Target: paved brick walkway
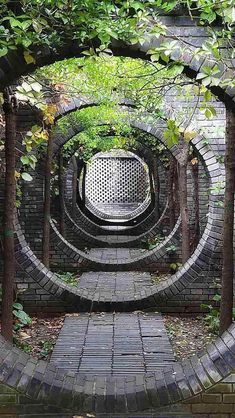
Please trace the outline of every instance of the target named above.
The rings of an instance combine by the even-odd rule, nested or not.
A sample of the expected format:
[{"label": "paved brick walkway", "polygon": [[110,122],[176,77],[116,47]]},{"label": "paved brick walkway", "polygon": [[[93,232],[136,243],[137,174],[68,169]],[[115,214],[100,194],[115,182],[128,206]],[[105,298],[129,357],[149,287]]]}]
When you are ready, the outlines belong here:
[{"label": "paved brick walkway", "polygon": [[93,375],[132,375],[156,372],[163,369],[171,369],[175,363],[171,345],[168,338],[161,315],[156,313],[147,314],[140,312],[132,313],[103,313],[99,314],[91,313],[82,314],[74,316],[67,316],[53,351],[51,361],[57,365],[59,369]]},{"label": "paved brick walkway", "polygon": [[146,253],[149,251],[145,249],[131,248],[93,248],[86,252],[91,257],[100,260],[103,262],[111,261],[116,263],[120,260],[129,260],[134,259],[137,257],[141,257]]},{"label": "paved brick walkway", "polygon": [[101,301],[122,302],[126,300],[134,300],[140,298],[146,291],[151,290],[155,286],[152,280],[150,273],[146,272],[137,272],[89,272],[83,273],[79,279],[78,286],[79,294],[85,297],[89,297],[90,300]]}]

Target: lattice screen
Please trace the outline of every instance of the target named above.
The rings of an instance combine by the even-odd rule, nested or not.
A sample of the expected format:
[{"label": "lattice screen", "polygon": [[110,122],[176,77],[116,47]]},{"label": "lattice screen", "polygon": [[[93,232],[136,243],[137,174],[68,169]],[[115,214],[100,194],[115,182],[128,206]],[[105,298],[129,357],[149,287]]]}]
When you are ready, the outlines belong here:
[{"label": "lattice screen", "polygon": [[101,156],[94,159],[88,167],[86,178],[86,195],[89,200],[94,203],[115,203],[140,203],[144,201],[147,195],[149,180],[148,174],[142,162],[138,158],[108,157],[103,157]]}]

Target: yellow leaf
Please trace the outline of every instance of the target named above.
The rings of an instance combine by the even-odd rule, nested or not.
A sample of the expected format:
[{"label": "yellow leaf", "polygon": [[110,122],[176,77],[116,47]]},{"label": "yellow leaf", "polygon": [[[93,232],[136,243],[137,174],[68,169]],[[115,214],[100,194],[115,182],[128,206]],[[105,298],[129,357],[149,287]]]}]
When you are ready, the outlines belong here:
[{"label": "yellow leaf", "polygon": [[195,139],[196,133],[197,132],[186,130],[184,133],[184,139],[187,141],[189,141],[193,139],[194,137]]},{"label": "yellow leaf", "polygon": [[191,160],[191,164],[194,165],[198,164],[198,159],[196,157]]},{"label": "yellow leaf", "polygon": [[24,58],[27,64],[36,64],[36,61],[32,54],[28,51],[24,51]]},{"label": "yellow leaf", "polygon": [[57,106],[54,104],[48,104],[47,107],[47,111],[52,114],[55,114],[57,111]]}]

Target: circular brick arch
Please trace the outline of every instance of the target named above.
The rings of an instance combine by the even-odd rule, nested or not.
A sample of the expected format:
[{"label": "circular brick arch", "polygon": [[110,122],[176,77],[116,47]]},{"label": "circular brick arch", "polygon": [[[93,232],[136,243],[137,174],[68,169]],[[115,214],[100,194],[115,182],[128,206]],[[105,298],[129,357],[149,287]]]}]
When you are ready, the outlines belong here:
[{"label": "circular brick arch", "polygon": [[[159,246],[155,249],[143,252],[141,251],[133,258],[117,260],[110,260],[104,261],[103,259],[84,253],[83,251],[76,248],[60,235],[54,222],[51,222],[51,226],[53,231],[52,237],[55,244],[59,249],[75,263],[84,267],[91,266],[102,270],[104,267],[109,270],[114,267],[119,270],[121,270],[125,267],[129,270],[137,267],[146,265],[147,266],[153,265],[163,258],[167,257],[167,247],[172,244],[178,246],[178,240],[180,228],[180,223],[179,219],[175,226],[175,227]],[[54,134],[53,149],[54,157],[61,147],[74,136],[82,131],[83,127],[78,122],[65,132],[58,132]],[[60,109],[57,114],[57,118],[61,117],[62,115],[72,111],[74,106],[74,112],[80,107],[88,106],[88,102],[84,102],[84,99],[78,99],[74,102],[72,102],[64,108]],[[164,145],[165,143],[163,136],[163,127],[162,125],[158,126],[158,132],[152,131],[151,134],[159,139]],[[144,125],[140,126],[136,121],[136,128],[148,132],[150,125]],[[135,122],[133,114],[131,112],[129,122],[132,126],[135,126]],[[174,146],[170,150],[177,158],[178,147]],[[156,292],[157,294],[157,285],[150,293],[151,295]],[[93,107],[96,103],[89,102]],[[149,295],[146,291],[146,296],[150,296]],[[138,299],[142,299],[141,295]],[[143,119],[146,119],[146,114]]]},{"label": "circular brick arch", "polygon": [[[143,266],[143,262],[147,265],[155,262],[163,257],[166,253],[165,249],[170,243],[174,244],[177,242],[179,233],[180,222],[178,221],[175,227],[171,233],[157,248],[147,252],[138,258],[138,256],[128,261],[125,261],[118,263],[107,262],[106,267],[114,266],[117,268],[121,268],[124,266],[128,268],[134,268],[139,261]],[[132,126],[145,132],[147,132],[156,137],[166,146],[163,136],[164,126],[162,123],[154,125],[150,123],[141,122],[141,117],[137,120],[134,119],[133,113],[131,112],[129,122]],[[82,252],[78,250],[72,245],[69,244],[59,233],[54,223],[51,224],[54,232],[54,238],[57,243],[65,254],[70,254],[72,260],[81,260]],[[54,155],[58,152],[59,148],[63,146],[65,143],[71,139],[71,135],[76,136],[81,130],[81,126],[78,124],[77,126],[73,125],[68,132],[55,135],[54,146]],[[210,164],[214,164],[214,169],[220,168],[212,152],[209,152],[209,147],[205,150],[204,154],[210,159]],[[170,148],[170,150],[176,158],[180,153],[178,146],[174,146]],[[94,264],[97,267],[105,264],[101,260],[93,258]],[[85,255],[85,259],[92,261],[90,257]],[[148,119],[148,115],[144,115],[143,120]],[[75,106],[74,110],[77,110]],[[71,105],[69,109],[71,110]]]},{"label": "circular brick arch", "polygon": [[[82,235],[87,232],[88,243],[90,243],[89,234],[94,235],[99,235],[99,240],[101,235],[109,235],[109,229],[104,227],[112,225],[107,217],[105,220],[105,225],[103,228],[99,223],[99,219],[98,212],[91,213],[87,206],[85,212],[77,205],[75,214],[71,207],[72,197],[72,188],[73,166],[70,160],[66,169],[64,185],[65,189],[65,199],[67,203],[67,208],[69,213],[69,217],[75,218],[76,222],[82,227],[83,231],[80,229]],[[143,211],[137,210],[131,217],[135,224],[130,225],[126,227],[125,235],[134,235],[134,231],[138,229],[139,235],[146,233],[149,228],[153,229],[158,221],[154,212],[155,208],[151,199],[151,203],[147,201]],[[165,170],[163,165],[157,156],[152,150],[149,145],[141,143],[141,140],[137,140],[138,144],[138,148],[134,150],[134,153],[148,165],[150,170],[152,170],[152,158],[158,158],[158,163],[160,164],[161,170]],[[167,202],[161,195],[160,213],[164,210]],[[80,178],[82,168],[81,167],[77,178]],[[94,244],[99,241],[94,237]],[[154,230],[153,233],[149,235],[154,237]],[[132,237],[128,240],[131,244]],[[125,106],[127,106],[128,101],[126,101]],[[129,219],[125,220],[129,222]],[[170,152],[166,149],[168,153]]]},{"label": "circular brick arch", "polygon": [[[162,37],[146,34],[146,39],[144,43],[132,45],[116,40],[111,41],[109,47],[113,55],[134,58],[139,58],[145,60],[149,59],[148,51],[157,47],[163,42],[171,41],[175,38],[176,44],[174,50],[170,55],[170,59],[174,62],[182,62],[184,66],[183,73],[191,79],[195,79],[203,64],[214,66],[214,62],[213,57],[208,56],[198,59],[194,54],[199,45],[200,47],[208,36],[206,27],[199,27],[189,16],[185,17],[181,20],[180,16],[160,16],[158,20],[166,26],[166,34]],[[63,47],[53,45],[53,49],[48,46],[31,46],[31,50],[34,55],[35,63],[27,64],[24,58],[23,52],[20,47],[17,50],[11,51],[5,56],[0,59],[0,89],[12,83],[22,75],[29,74],[39,67],[51,64],[57,61],[75,57],[81,57],[84,50],[88,47],[82,48],[77,43],[72,40],[66,43]],[[229,87],[225,89],[219,86],[211,86],[210,89],[218,98],[231,108],[235,110],[235,90]],[[221,62],[219,76],[223,79],[229,78],[231,74]],[[154,22],[150,22],[149,26],[154,28]],[[190,43],[192,38],[194,42]],[[166,63],[162,62],[163,66]]]},{"label": "circular brick arch", "polygon": [[[70,160],[65,173],[64,184],[65,195],[64,199],[65,203],[65,209],[66,225],[68,225],[69,230],[73,230],[76,236],[83,237],[86,244],[93,246],[103,247],[111,245],[120,247],[128,245],[132,247],[138,246],[141,241],[154,237],[162,231],[162,224],[168,212],[168,201],[166,198],[162,203],[162,209],[160,217],[156,219],[155,210],[155,205],[152,209],[144,218],[139,222],[134,226],[129,226],[127,230],[124,231],[126,236],[123,237],[119,236],[117,242],[116,239],[112,239],[112,235],[107,235],[109,230],[104,227],[99,226],[86,216],[78,206],[75,207],[75,213],[72,207],[72,192],[73,166]],[[138,230],[138,235],[133,234],[135,230]]]},{"label": "circular brick arch", "polygon": [[[100,413],[131,413],[151,410],[192,399],[193,403],[193,397],[213,387],[233,373],[235,366],[235,326],[231,326],[224,334],[208,347],[206,351],[200,355],[176,364],[173,371],[142,375],[133,383],[134,376],[124,377],[118,377],[106,376],[102,377],[79,374],[63,373],[50,363],[43,361],[38,361],[9,344],[0,335],[0,381],[24,395],[48,405],[60,407],[64,411],[75,413],[95,412]],[[133,406],[133,396],[135,401]]]},{"label": "circular brick arch", "polygon": [[[77,205],[75,212],[72,209],[72,189],[73,167],[71,160],[67,166],[66,172],[64,178],[66,217],[66,222],[70,228],[74,229],[78,235],[84,237],[85,243],[92,244],[99,247],[105,245],[103,244],[109,245],[111,235],[108,228],[99,225],[85,213]],[[124,230],[124,235],[128,235],[129,238],[118,239],[118,245],[125,246],[127,243],[133,247],[141,241],[156,236],[156,234],[160,233],[160,226],[168,210],[168,202],[166,198],[162,203],[161,208],[163,215],[160,216],[160,220],[156,220],[155,207],[153,206],[148,213],[144,213],[138,221],[136,219],[136,224],[128,227],[128,230]],[[152,162],[153,152],[150,147],[140,142],[140,146],[141,150],[135,150],[139,156],[141,158],[145,160],[149,166],[152,166]],[[102,235],[106,235],[107,239],[102,240]],[[111,240],[112,245],[115,245],[115,241]],[[158,159],[158,163],[162,164],[159,159]],[[164,170],[164,165],[162,165],[162,170]],[[120,230],[117,234],[121,235]],[[155,154],[153,158],[157,158]],[[97,239],[97,234],[100,238]],[[136,231],[138,231],[138,236],[136,232]]]},{"label": "circular brick arch", "polygon": [[[218,233],[214,238],[213,233],[214,230],[221,231],[222,209],[215,204],[219,196],[211,194],[207,226],[195,252],[183,267],[174,275],[163,283],[154,287],[139,298],[139,302],[143,303],[147,306],[169,297],[173,294],[177,294],[191,282],[196,278],[198,274],[207,263],[218,243]],[[19,225],[17,232],[19,238],[20,248],[18,255],[18,261],[22,263],[21,257],[23,254],[23,264],[25,261],[25,257],[32,261],[28,273],[40,283],[47,283],[47,289],[58,296],[68,298],[72,300],[75,306],[81,302],[81,295],[74,289],[70,286],[62,284],[60,280],[43,266],[29,248],[25,240]],[[212,186],[219,181],[223,181],[224,178],[219,165],[213,153],[199,135],[192,142],[206,165],[211,181]],[[85,255],[66,241],[58,232],[53,224],[54,234],[57,244],[64,253],[68,255],[75,261],[79,263],[87,263],[92,262],[101,267],[103,263],[99,260]],[[137,261],[143,261],[147,264],[155,261],[163,256],[164,252],[164,247],[178,232],[180,224],[178,222],[172,232],[160,246],[155,250],[149,251],[147,256],[137,260],[133,259],[128,263],[128,267],[133,268]],[[149,123],[140,120],[140,116],[136,122],[131,114],[130,123],[135,127],[151,134],[159,139],[164,143],[163,135],[164,125]],[[79,124],[70,128],[68,132],[56,135],[54,143],[54,156],[57,153],[61,146],[73,136],[81,131],[81,127]],[[177,156],[180,151],[177,146],[173,146],[170,150]],[[87,298],[82,299],[87,302],[89,306],[91,301]],[[68,111],[72,111],[72,106],[70,103]],[[77,110],[78,100],[74,110]],[[111,263],[107,263],[106,265],[107,269]],[[127,263],[120,263],[121,264],[126,267]],[[128,302],[132,303],[130,297]],[[146,120],[146,115],[142,118]],[[118,268],[118,263],[114,265]]]},{"label": "circular brick arch", "polygon": [[[120,401],[118,412],[128,412],[135,410],[143,410],[176,403],[190,398],[215,385],[233,372],[235,367],[235,326],[231,326],[224,334],[208,347],[207,351],[198,356],[178,364],[174,373],[163,373],[159,380],[156,375],[145,376],[133,385],[125,378],[93,378],[89,381],[88,377],[59,373],[57,369],[50,364],[43,361],[36,362],[33,358],[19,350],[14,348],[0,337],[0,381],[15,389],[21,393],[50,405],[57,405],[74,413],[95,411],[102,412],[110,412],[107,405],[112,404],[113,398]],[[36,67],[44,65],[66,57],[77,56],[82,52],[71,43],[64,48],[53,53],[45,48],[36,57],[36,66],[26,66],[22,53],[12,52],[0,60],[1,75],[0,80],[2,87],[21,75],[33,71]],[[37,281],[46,281],[52,293],[61,296],[61,290],[53,281],[53,273],[50,272],[31,254],[33,263],[37,268]],[[208,252],[213,251],[213,235],[210,242],[206,242],[210,234],[216,226],[216,218],[222,219],[221,211],[217,212],[213,200],[218,199],[211,196],[211,208],[206,233],[204,237]],[[180,47],[177,60],[182,59],[185,64],[185,74],[194,78],[202,63],[193,63],[193,55],[182,57]],[[146,51],[142,48],[118,47],[113,46],[113,51],[117,54],[136,57],[146,58]],[[196,264],[195,260],[194,270],[188,261],[184,268],[185,282],[179,283],[181,288],[200,271],[200,263]],[[232,107],[233,103],[233,92],[225,92],[219,88],[214,88],[215,92],[219,98]],[[25,257],[30,257],[30,249],[23,245],[24,240],[22,232],[18,229],[19,246],[23,246]],[[201,241],[195,253],[200,262],[201,250],[206,246]],[[131,408],[133,396],[137,402],[138,409]],[[206,147],[201,147],[201,152],[205,154],[210,152]],[[168,286],[171,291],[179,292],[180,288]],[[200,142],[201,137],[194,140]],[[208,163],[208,167],[216,164]]]}]

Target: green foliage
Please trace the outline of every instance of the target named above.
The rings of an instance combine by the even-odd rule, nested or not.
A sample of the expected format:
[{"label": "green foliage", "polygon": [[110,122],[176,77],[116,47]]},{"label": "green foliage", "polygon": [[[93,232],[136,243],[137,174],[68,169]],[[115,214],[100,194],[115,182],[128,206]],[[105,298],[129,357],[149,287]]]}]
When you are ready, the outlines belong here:
[{"label": "green foliage", "polygon": [[192,17],[198,17],[198,13],[199,15],[201,24],[210,24],[216,21],[217,18],[220,18],[222,22],[226,27],[230,28],[235,22],[235,7],[234,0],[224,0],[220,2],[217,0],[169,0],[156,0],[155,3],[157,7],[164,11],[172,11],[176,5],[180,5],[187,6]]},{"label": "green foliage", "polygon": [[219,79],[216,77],[215,76],[219,74],[217,73],[220,73],[219,67],[216,65],[215,65],[212,67],[206,66],[202,67],[201,72],[198,73],[196,79],[201,81],[204,86],[213,85],[218,85],[219,83]]},{"label": "green foliage", "polygon": [[10,49],[14,49],[18,46],[23,47],[27,52],[25,59],[27,63],[34,62],[34,55],[30,51],[31,45],[46,45],[52,48],[63,46],[66,41],[71,40],[82,46],[88,45],[92,45],[92,39],[97,38],[101,46],[99,49],[104,49],[109,43],[112,38],[135,43],[140,41],[145,32],[150,30],[148,26],[148,17],[154,14],[154,10],[147,7],[154,4],[154,1],[140,0],[142,1],[132,0],[121,2],[90,0],[73,0],[72,2],[44,0],[32,0],[29,2],[18,2],[17,13],[14,13],[14,8],[8,8],[8,2],[3,1],[1,5],[0,34],[0,53],[3,57]]},{"label": "green foliage", "polygon": [[24,327],[25,326],[30,325],[32,322],[31,318],[29,316],[23,309],[23,308],[22,304],[18,303],[14,303],[13,306],[13,314],[16,319],[16,322],[14,326],[14,330],[16,331]]},{"label": "green foliage", "polygon": [[[24,327],[25,326],[29,325],[33,322],[32,321],[29,315],[23,310],[23,306],[21,303],[15,302],[14,301],[12,308],[13,315],[15,318],[14,331],[16,331]],[[2,288],[0,288],[0,301],[2,301]]]},{"label": "green foliage", "polygon": [[[219,20],[220,28],[208,28],[208,37],[202,46],[195,51],[195,58],[207,55],[217,60],[227,58],[224,54],[225,46],[229,46],[226,53],[232,58],[234,53],[231,41],[234,33],[235,13],[234,0],[224,0],[220,2],[216,0],[145,0],[111,1],[89,0],[59,1],[43,0],[19,1],[14,8],[7,0],[1,1],[0,27],[0,57],[6,55],[10,51],[21,47],[26,64],[32,64],[36,63],[35,47],[43,46],[54,51],[64,47],[68,42],[78,46],[93,64],[96,60],[98,55],[104,60],[111,56],[112,52],[109,48],[111,40],[123,41],[129,44],[143,43],[151,34],[157,37],[162,36],[163,40],[158,47],[150,51],[151,58],[153,63],[161,61],[169,67],[168,76],[180,74],[183,70],[182,63],[171,64],[170,57],[173,51],[178,48],[178,39],[173,39],[165,42],[164,37],[167,33],[167,29],[161,21],[161,12],[167,13],[172,11],[177,6],[187,7],[189,15],[198,22],[199,15],[201,25],[207,26]],[[211,70],[204,68],[199,78],[206,85],[215,84],[219,82],[216,78],[215,69]],[[20,94],[30,96],[34,101],[34,94],[40,93],[39,86],[36,81],[33,88],[33,95],[28,89],[27,82],[21,89]],[[61,80],[62,83],[66,81],[65,73]],[[220,83],[232,83],[232,79]],[[77,73],[75,79],[79,80]]]},{"label": "green foliage", "polygon": [[167,125],[163,135],[165,140],[167,141],[168,146],[172,147],[171,146],[178,143],[180,136],[180,131],[178,126],[177,125],[175,120],[170,119],[167,121]]},{"label": "green foliage", "polygon": [[33,78],[29,77],[28,76],[27,81],[23,81],[21,85],[17,86],[16,91],[16,98],[22,102],[28,102],[32,105],[40,103],[41,100],[43,100],[42,85],[34,80]]},{"label": "green foliage", "polygon": [[151,250],[157,247],[161,244],[165,237],[160,234],[159,234],[154,237],[150,238],[146,241],[142,241],[143,244],[146,249]]},{"label": "green foliage", "polygon": [[33,349],[32,350],[32,346],[26,342],[25,341],[21,341],[17,335],[14,335],[13,338],[13,343],[15,346],[23,351],[28,354],[31,354]]},{"label": "green foliage", "polygon": [[173,273],[177,272],[180,267],[182,267],[182,264],[178,262],[176,263],[171,263],[170,265],[170,269],[172,273]]},{"label": "green foliage", "polygon": [[[174,41],[168,42],[164,42],[158,47],[148,51],[151,57],[150,58],[152,62],[156,62],[161,61],[168,64],[170,61],[170,56],[174,51],[175,50],[179,48],[178,43],[175,39]],[[170,73],[171,73],[173,69],[173,76],[180,74],[181,74],[184,68],[183,65],[179,64],[172,64],[169,68],[171,69]]]},{"label": "green foliage", "polygon": [[70,114],[59,120],[57,128],[59,132],[65,132],[69,126],[77,126],[81,133],[77,134],[64,145],[63,149],[64,157],[69,158],[73,154],[87,162],[93,156],[95,152],[103,151],[107,151],[114,148],[123,149],[134,148],[136,143],[132,135],[132,129],[129,125],[125,111],[120,112],[118,108],[105,105],[102,106],[87,108]]},{"label": "green foliage", "polygon": [[44,360],[48,358],[53,350],[54,344],[55,346],[55,341],[51,340],[44,340],[46,341],[41,341],[41,344],[42,348],[39,354],[39,358]]},{"label": "green foliage", "polygon": [[210,187],[210,190],[212,194],[219,194],[223,191],[224,191],[225,186],[225,182],[223,181],[219,181],[214,184],[214,185]]},{"label": "green foliage", "polygon": [[[209,330],[215,334],[218,334],[220,323],[220,313],[219,308],[216,308],[210,304],[201,304],[201,308],[204,310],[209,311],[204,318],[204,320]],[[212,300],[215,302],[219,303],[221,300],[221,295],[219,294],[215,294]],[[234,307],[232,313],[233,317],[233,321],[235,318],[235,307]]]},{"label": "green foliage", "polygon": [[[213,332],[213,333],[217,334],[219,330],[220,320],[220,313],[218,307],[217,309],[213,306],[209,304],[201,304],[201,308],[207,311],[209,311],[204,318],[204,321],[205,323],[208,327],[209,331]],[[218,294],[217,294],[213,296],[213,301],[218,302],[220,302],[221,298],[222,297]]]},{"label": "green foliage", "polygon": [[32,177],[29,173],[25,172],[24,171],[21,175],[21,178],[25,181],[29,182],[32,181]]},{"label": "green foliage", "polygon": [[59,279],[72,286],[77,286],[78,282],[78,278],[74,273],[68,272],[58,272],[56,274]]},{"label": "green foliage", "polygon": [[166,251],[169,253],[174,254],[177,250],[177,246],[174,244],[170,244],[172,245],[168,245],[166,248]]}]

